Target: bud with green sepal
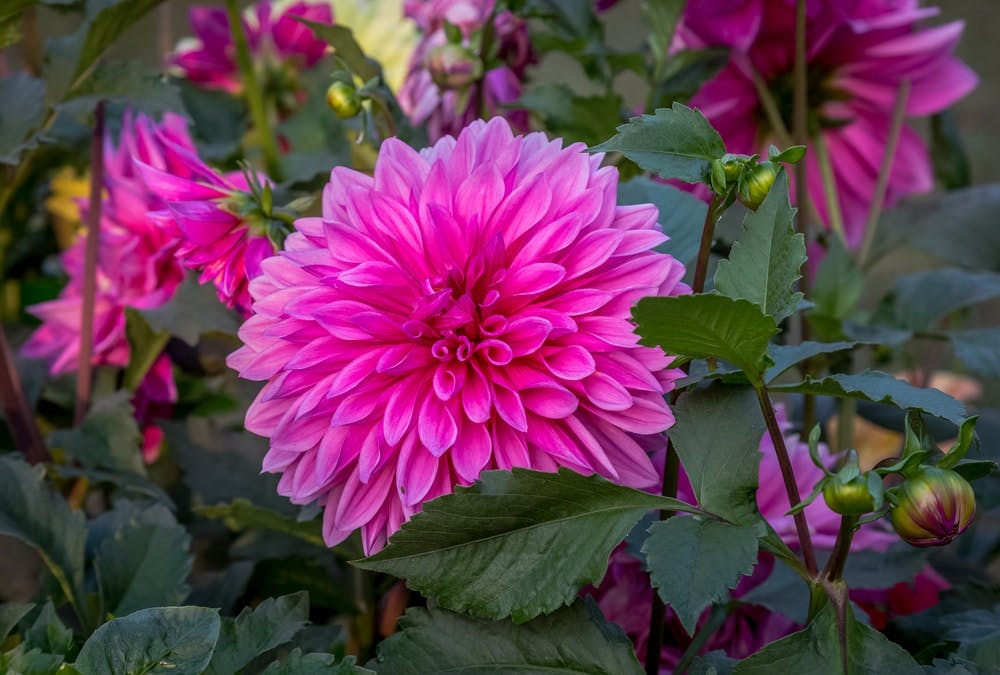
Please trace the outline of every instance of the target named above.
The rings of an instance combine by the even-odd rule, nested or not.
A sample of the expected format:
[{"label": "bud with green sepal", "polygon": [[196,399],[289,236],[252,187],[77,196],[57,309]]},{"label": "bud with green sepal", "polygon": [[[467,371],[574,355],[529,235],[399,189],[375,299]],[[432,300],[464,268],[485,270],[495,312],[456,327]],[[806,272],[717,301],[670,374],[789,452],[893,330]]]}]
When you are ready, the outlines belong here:
[{"label": "bud with green sepal", "polygon": [[326,92],[326,102],[338,117],[346,119],[354,117],[362,110],[362,98],[353,82],[339,78],[331,83]]},{"label": "bud with green sepal", "polygon": [[976,507],[973,489],[965,479],[954,471],[933,466],[921,466],[899,486],[890,490],[890,500],[894,503],[889,514],[893,527],[903,540],[914,546],[923,547],[947,545],[968,528],[974,516]]},{"label": "bud with green sepal", "polygon": [[823,461],[819,452],[820,428],[817,424],[811,431],[808,440],[809,453],[814,464],[823,471],[824,477],[816,483],[812,492],[807,498],[792,508],[790,513],[798,513],[808,506],[822,493],[827,506],[836,513],[849,516],[858,516],[882,509],[884,502],[884,492],[881,476],[873,471],[861,472],[857,452],[853,449],[848,451],[845,462],[837,472],[831,472]]}]

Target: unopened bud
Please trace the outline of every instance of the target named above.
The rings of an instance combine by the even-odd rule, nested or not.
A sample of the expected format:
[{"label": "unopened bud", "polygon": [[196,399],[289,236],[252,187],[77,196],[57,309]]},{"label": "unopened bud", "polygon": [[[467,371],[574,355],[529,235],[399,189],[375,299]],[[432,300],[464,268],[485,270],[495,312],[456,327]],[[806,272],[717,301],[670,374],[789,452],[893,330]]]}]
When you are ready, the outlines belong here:
[{"label": "unopened bud", "polygon": [[327,90],[326,95],[326,100],[328,105],[339,118],[350,118],[355,116],[361,111],[361,99],[355,87],[350,83],[338,80],[332,83]]},{"label": "unopened bud", "polygon": [[754,167],[744,178],[739,188],[739,197],[741,202],[750,209],[756,210],[767,196],[777,176],[780,166],[766,160]]},{"label": "unopened bud", "polygon": [[967,529],[975,513],[975,495],[969,483],[956,472],[936,467],[923,467],[895,490],[897,503],[891,510],[890,517],[895,530],[903,540],[912,545],[922,547],[946,545]]},{"label": "unopened bud", "polygon": [[466,88],[481,78],[483,74],[483,65],[481,59],[465,47],[455,44],[446,44],[434,48],[428,55],[426,65],[435,84],[442,89],[449,90],[458,90]]},{"label": "unopened bud", "polygon": [[827,481],[823,489],[824,500],[829,508],[836,513],[843,515],[857,516],[872,512],[876,509],[875,497],[869,489],[868,482],[864,475],[860,475],[847,482],[841,482],[834,478]]}]

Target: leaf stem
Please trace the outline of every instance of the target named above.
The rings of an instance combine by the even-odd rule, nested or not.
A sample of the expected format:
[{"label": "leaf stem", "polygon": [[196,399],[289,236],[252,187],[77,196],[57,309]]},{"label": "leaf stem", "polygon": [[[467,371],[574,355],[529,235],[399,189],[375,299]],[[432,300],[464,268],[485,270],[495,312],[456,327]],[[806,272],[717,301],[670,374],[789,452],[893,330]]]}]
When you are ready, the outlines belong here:
[{"label": "leaf stem", "polygon": [[821,173],[823,187],[829,220],[831,229],[840,237],[846,247],[848,246],[835,178],[831,160],[823,135],[820,133],[816,135],[814,145]]},{"label": "leaf stem", "polygon": [[852,539],[859,520],[857,516],[846,516],[842,517],[833,551],[823,571],[823,577],[832,581],[840,581],[842,578]]},{"label": "leaf stem", "polygon": [[4,332],[0,327],[0,402],[16,448],[24,454],[28,462],[32,465],[47,461],[50,457],[32,411],[24,394],[19,375],[15,367],[11,350]]},{"label": "leaf stem", "polygon": [[685,675],[691,663],[711,637],[721,628],[730,612],[730,603],[715,605],[707,621],[695,634],[692,640],[685,650],[674,671],[675,675]]},{"label": "leaf stem", "polygon": [[75,425],[82,423],[89,408],[92,382],[92,360],[97,267],[101,220],[103,183],[104,101],[99,101],[95,109],[95,124],[91,141],[91,178],[85,253],[83,286],[82,297],[80,346],[76,386]]},{"label": "leaf stem", "polygon": [[858,265],[863,268],[873,246],[876,230],[884,202],[905,117],[906,108],[909,97],[911,86],[910,80],[904,80],[897,91],[889,133],[885,147],[880,168],[865,227],[863,240],[858,259]]},{"label": "leaf stem", "polygon": [[280,169],[278,148],[268,114],[262,90],[255,73],[242,20],[236,0],[226,0],[226,7],[232,37],[236,52],[235,56],[243,83],[245,96],[259,143],[263,154],[264,162],[269,177],[275,180],[280,180]]},{"label": "leaf stem", "polygon": [[[765,385],[759,385],[755,390],[768,431],[773,443],[789,501],[789,509],[802,501],[783,436],[775,414],[774,408]],[[804,513],[800,511],[794,515],[794,521],[801,550],[806,567],[811,575],[815,576],[818,570],[812,542],[807,522]]]}]

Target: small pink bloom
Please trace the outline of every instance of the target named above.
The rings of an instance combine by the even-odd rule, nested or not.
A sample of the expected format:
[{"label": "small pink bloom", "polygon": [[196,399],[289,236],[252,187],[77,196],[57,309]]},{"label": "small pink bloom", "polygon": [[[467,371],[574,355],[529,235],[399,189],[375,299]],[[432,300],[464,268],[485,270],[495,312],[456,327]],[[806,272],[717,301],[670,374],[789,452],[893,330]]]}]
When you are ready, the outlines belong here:
[{"label": "small pink bloom", "polygon": [[538,133],[514,137],[506,120],[473,121],[457,138],[445,137],[420,153],[391,138],[383,145],[372,177],[341,167],[334,168],[323,198],[323,217],[298,219],[284,251],[263,261],[261,274],[250,283],[254,313],[239,331],[245,346],[229,357],[229,365],[245,378],[267,382],[247,413],[246,428],[271,439],[263,470],[283,474],[278,490],[299,505],[317,501],[325,506],[324,537],[331,546],[361,527],[365,553],[376,552],[423,503],[476,480],[484,469],[525,467],[552,472],[562,466],[636,487],[653,486],[659,479],[645,448],[674,422],[663,397],[679,374],[659,350],[638,346],[629,309],[640,297],[684,293],[682,264],[652,249],[664,241],[653,205],[616,206],[617,172],[577,144],[566,148]]},{"label": "small pink bloom", "polygon": [[[327,49],[326,43],[318,39],[309,28],[293,17],[300,17],[320,23],[333,23],[332,9],[328,3],[299,1],[276,9],[270,0],[262,0],[244,12],[243,23],[252,57],[265,76],[272,71],[311,67],[321,60]],[[205,87],[238,93],[242,88],[227,12],[221,8],[197,6],[190,9],[189,18],[195,37],[182,42],[170,59],[171,66],[185,79]]]},{"label": "small pink bloom", "polygon": [[[818,130],[829,151],[848,243],[856,248],[860,243],[891,123],[891,114],[898,89],[905,80],[912,84],[906,108],[908,115],[923,116],[942,111],[975,88],[978,77],[953,54],[963,29],[962,21],[923,29],[918,22],[937,13],[937,8],[918,6],[917,0],[860,0],[848,3],[837,0],[810,1],[807,20],[810,130]],[[675,48],[729,47],[729,64],[689,101],[703,112],[722,135],[730,152],[764,153],[771,142],[779,145],[764,113],[752,78],[755,72],[767,83],[787,129],[792,129],[795,0],[702,0],[688,3],[675,39]],[[927,148],[916,131],[904,124],[888,187],[888,206],[904,196],[929,190],[933,185],[933,174]],[[827,226],[829,219],[816,152],[811,151],[806,158],[810,197]]]}]

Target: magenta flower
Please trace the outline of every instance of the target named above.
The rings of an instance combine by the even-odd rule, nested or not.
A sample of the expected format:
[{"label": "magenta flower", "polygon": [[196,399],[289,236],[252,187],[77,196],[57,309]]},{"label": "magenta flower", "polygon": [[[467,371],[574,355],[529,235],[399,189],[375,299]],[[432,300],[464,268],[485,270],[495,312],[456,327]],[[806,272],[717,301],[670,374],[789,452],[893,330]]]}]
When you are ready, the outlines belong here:
[{"label": "magenta flower", "polygon": [[[456,135],[473,120],[483,116],[503,115],[516,130],[527,130],[529,120],[527,111],[504,107],[520,98],[525,70],[534,59],[526,23],[507,10],[493,15],[495,0],[406,0],[406,14],[416,22],[424,36],[413,55],[408,75],[399,93],[399,103],[414,125],[425,126],[432,141],[446,135]],[[472,35],[481,30],[492,15],[493,19],[493,36],[496,57],[501,64],[484,70],[484,63],[491,55],[476,54],[467,48],[466,63],[456,64],[454,58],[444,59],[441,53],[449,45],[444,28],[446,22],[459,28],[463,38],[463,47],[468,48]],[[454,70],[477,74],[477,79],[469,84],[464,77],[462,87],[450,87],[446,84]],[[448,72],[439,72],[441,62],[449,65]]]},{"label": "magenta flower", "polygon": [[664,241],[653,205],[616,206],[617,171],[575,145],[565,148],[539,133],[514,137],[506,120],[473,121],[457,138],[446,137],[419,153],[393,138],[383,145],[372,177],[341,167],[334,168],[323,198],[323,217],[299,219],[282,252],[262,262],[262,274],[250,283],[254,314],[239,331],[245,346],[229,357],[229,365],[247,379],[268,381],[247,413],[246,428],[272,440],[263,470],[283,474],[278,490],[299,505],[317,501],[325,506],[323,537],[332,546],[360,527],[366,554],[376,551],[425,502],[474,481],[484,469],[522,467],[552,471],[562,466],[636,487],[653,486],[659,479],[644,447],[674,423],[663,397],[680,373],[659,350],[638,346],[629,309],[640,297],[684,293],[682,264],[652,248]]},{"label": "magenta flower", "polygon": [[[937,13],[937,8],[919,8],[917,0],[857,0],[853,2],[827,0],[809,3],[808,27],[809,133],[820,134],[829,152],[848,245],[859,246],[891,122],[891,113],[899,86],[906,80],[912,84],[905,111],[912,116],[924,116],[944,110],[972,90],[978,82],[974,72],[952,55],[963,30],[962,21],[925,29],[918,22]],[[730,151],[745,153],[765,152],[769,143],[780,144],[762,108],[754,81],[755,72],[766,84],[775,101],[786,129],[792,129],[795,0],[704,0],[688,3],[675,40],[675,48],[730,47],[729,64],[691,99],[721,133]],[[933,173],[927,149],[917,132],[905,124],[888,184],[887,206],[906,195],[929,190],[933,185]],[[806,157],[810,197],[824,222],[830,223],[816,152],[811,151]]]},{"label": "magenta flower", "polygon": [[[177,245],[172,235],[158,227],[146,217],[147,210],[164,206],[158,197],[147,189],[135,165],[138,160],[168,171],[174,159],[164,143],[181,148],[193,148],[184,119],[168,113],[160,125],[143,115],[126,115],[119,144],[116,148],[110,135],[105,139],[104,162],[104,185],[108,196],[103,200],[95,305],[93,364],[123,367],[129,362],[129,347],[125,331],[125,308],[150,309],[163,305],[171,298],[183,277],[183,270],[175,258]],[[49,360],[51,373],[57,375],[75,371],[79,362],[85,243],[82,235],[60,258],[70,280],[57,299],[32,306],[28,310],[43,322],[23,346],[24,355]],[[141,384],[134,401],[137,417],[147,429],[147,457],[158,445],[149,421],[177,398],[169,360],[163,355]],[[86,215],[88,200],[82,200],[82,209]]]},{"label": "magenta flower", "polygon": [[[325,56],[327,44],[318,39],[308,27],[293,18],[297,16],[316,22],[333,23],[332,9],[328,3],[296,2],[277,10],[270,0],[262,0],[244,12],[243,22],[250,50],[256,66],[266,81],[279,82],[292,78],[297,69],[312,67]],[[191,8],[189,18],[195,38],[182,41],[170,59],[171,65],[183,78],[207,88],[220,89],[232,93],[240,93],[242,85],[228,18],[225,9],[199,6]]]},{"label": "magenta flower", "polygon": [[247,282],[259,273],[261,261],[275,251],[263,228],[252,223],[248,216],[254,207],[245,176],[237,172],[223,176],[203,162],[192,148],[181,147],[161,135],[159,142],[170,151],[172,167],[161,168],[136,160],[148,189],[160,199],[165,208],[147,213],[149,220],[165,231],[173,234],[179,242],[176,252],[177,259],[187,268],[201,271],[199,282],[214,284],[220,301],[245,315],[249,313],[250,299]]}]

